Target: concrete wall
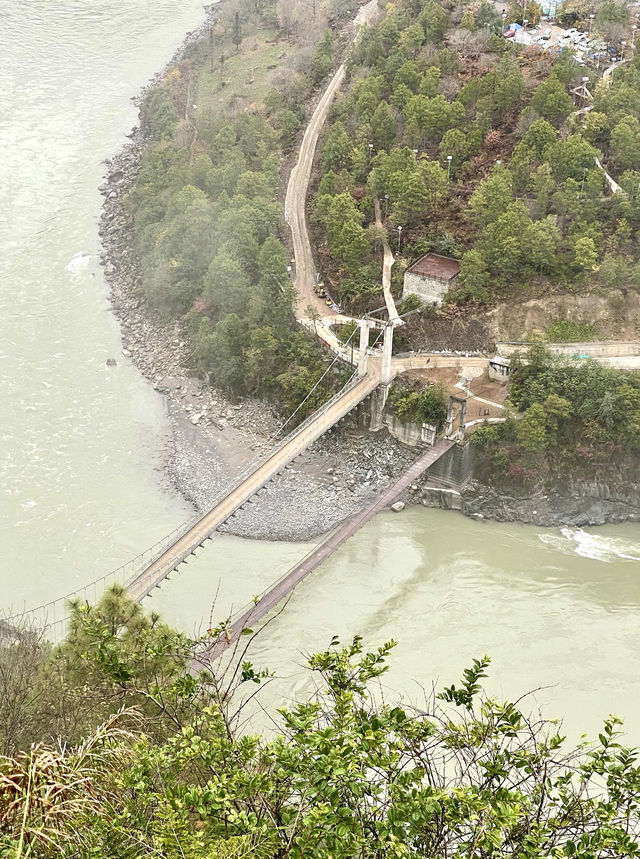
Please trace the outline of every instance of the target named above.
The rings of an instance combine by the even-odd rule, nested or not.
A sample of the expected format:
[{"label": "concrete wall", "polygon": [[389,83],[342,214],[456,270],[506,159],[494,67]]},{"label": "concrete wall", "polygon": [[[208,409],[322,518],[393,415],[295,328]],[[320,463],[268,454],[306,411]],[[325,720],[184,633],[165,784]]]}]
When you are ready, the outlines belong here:
[{"label": "concrete wall", "polygon": [[506,384],[509,380],[510,376],[510,366],[494,363],[490,359],[489,363],[488,376],[490,380],[497,381],[502,384]]},{"label": "concrete wall", "polygon": [[470,442],[462,444],[456,444],[430,468],[426,472],[422,481],[428,485],[435,483],[445,486],[461,489],[472,478],[474,459],[474,445]]},{"label": "concrete wall", "polygon": [[404,281],[403,296],[410,294],[416,294],[427,303],[431,304],[440,305],[444,296],[448,291],[450,287],[450,282],[438,280],[434,278],[427,278],[421,275],[406,272],[404,276]]},{"label": "concrete wall", "polygon": [[420,444],[427,445],[435,443],[435,428],[428,424],[419,424],[408,422],[404,422],[394,415],[389,413],[384,413],[382,420],[382,425],[386,427],[391,435],[403,443],[409,446],[414,446]]},{"label": "concrete wall", "polygon": [[458,491],[452,489],[428,485],[421,488],[421,502],[424,506],[449,510],[462,510],[463,505],[462,501],[462,497]]},{"label": "concrete wall", "polygon": [[[613,341],[611,342],[593,342],[558,344],[548,343],[544,345],[556,354],[571,355],[586,354],[593,358],[617,356],[640,356],[640,342],[623,342]],[[509,356],[518,351],[522,354],[527,351],[528,343],[500,342],[495,344],[497,351],[502,355]]]}]

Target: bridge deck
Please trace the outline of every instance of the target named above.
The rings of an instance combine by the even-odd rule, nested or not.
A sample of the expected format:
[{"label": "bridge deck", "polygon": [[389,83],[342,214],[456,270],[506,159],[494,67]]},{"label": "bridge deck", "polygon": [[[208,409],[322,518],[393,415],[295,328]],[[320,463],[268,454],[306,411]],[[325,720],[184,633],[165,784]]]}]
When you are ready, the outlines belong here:
[{"label": "bridge deck", "polygon": [[390,504],[413,482],[453,446],[454,441],[442,439],[420,458],[396,481],[362,511],[346,521],[334,531],[295,567],[286,575],[265,592],[258,602],[241,615],[232,625],[228,635],[220,637],[209,647],[198,655],[194,668],[219,656],[227,647],[238,639],[244,629],[258,622],[284,598],[311,572],[338,549],[341,545],[377,513]]},{"label": "bridge deck", "polygon": [[180,537],[162,554],[137,575],[128,585],[129,595],[139,601],[181,564],[191,554],[206,541],[215,529],[226,520],[253,495],[289,463],[334,425],[377,387],[379,380],[378,373],[374,371],[358,381],[320,410],[310,421],[303,424],[291,433],[280,446],[265,459],[244,479],[234,487],[184,534]]}]

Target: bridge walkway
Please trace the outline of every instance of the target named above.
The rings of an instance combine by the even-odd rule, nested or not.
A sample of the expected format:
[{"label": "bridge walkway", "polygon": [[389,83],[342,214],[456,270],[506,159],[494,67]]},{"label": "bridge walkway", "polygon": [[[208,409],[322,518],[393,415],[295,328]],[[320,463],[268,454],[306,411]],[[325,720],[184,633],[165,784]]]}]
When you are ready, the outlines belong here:
[{"label": "bridge walkway", "polygon": [[258,622],[280,602],[308,575],[329,557],[348,539],[376,514],[389,505],[412,483],[426,470],[445,454],[456,443],[448,439],[441,439],[419,459],[397,480],[360,512],[347,520],[330,534],[287,574],[267,590],[258,601],[240,615],[232,624],[230,629],[207,648],[199,653],[194,663],[194,669],[218,657],[231,644],[238,640],[243,630]]},{"label": "bridge walkway", "polygon": [[244,475],[213,505],[211,509],[161,554],[140,572],[128,585],[128,592],[132,598],[139,601],[147,595],[209,538],[211,534],[251,497],[288,464],[376,389],[379,383],[379,369],[376,362],[372,362],[371,368],[366,376],[352,381],[318,411],[287,436],[281,444],[258,464],[252,464],[250,473]]}]

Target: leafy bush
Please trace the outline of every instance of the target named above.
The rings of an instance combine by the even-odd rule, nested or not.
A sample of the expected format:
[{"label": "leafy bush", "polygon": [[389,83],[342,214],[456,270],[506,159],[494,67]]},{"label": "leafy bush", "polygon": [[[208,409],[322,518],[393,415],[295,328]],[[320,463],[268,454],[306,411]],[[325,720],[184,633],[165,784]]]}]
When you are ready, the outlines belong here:
[{"label": "leafy bush", "polygon": [[396,391],[391,399],[391,407],[396,416],[405,422],[422,423],[429,423],[435,425],[438,430],[442,428],[446,419],[448,395],[442,383],[436,383],[419,392],[406,392]]},{"label": "leafy bush", "polygon": [[[569,749],[555,722],[528,715],[521,704],[488,696],[482,688],[491,660],[474,658],[459,680],[431,694],[420,709],[389,702],[377,693],[378,681],[387,671],[394,640],[367,651],[359,635],[344,645],[335,636],[328,648],[307,659],[316,691],[304,700],[286,700],[274,716],[276,730],[267,738],[250,732],[244,707],[270,671],[253,666],[242,646],[225,674],[202,651],[230,629],[226,620],[193,642],[151,614],[149,618],[118,589],[109,591],[96,606],[74,606],[69,637],[55,652],[19,635],[0,676],[0,702],[21,707],[32,727],[24,746],[9,744],[9,755],[0,759],[0,855],[9,859],[124,857],[294,859],[407,859],[411,857],[637,857],[639,836],[637,751],[621,744],[620,719],[608,716],[597,739]],[[76,709],[84,714],[82,742],[77,735]],[[61,727],[61,743],[53,745],[48,738]],[[20,670],[35,663],[36,675]],[[13,724],[1,721],[0,736]],[[193,653],[201,653],[196,672]]]}]

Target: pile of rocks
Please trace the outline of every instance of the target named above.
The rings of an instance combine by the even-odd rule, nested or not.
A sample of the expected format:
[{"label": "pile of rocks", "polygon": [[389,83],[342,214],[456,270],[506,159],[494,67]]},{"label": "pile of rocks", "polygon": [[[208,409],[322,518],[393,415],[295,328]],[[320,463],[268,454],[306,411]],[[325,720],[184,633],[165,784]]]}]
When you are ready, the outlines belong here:
[{"label": "pile of rocks", "polygon": [[330,432],[299,457],[269,484],[221,529],[240,536],[263,539],[308,540],[328,531],[346,518],[356,513],[404,471],[416,459],[416,452],[403,446],[383,431],[374,436],[367,434],[355,434],[347,429],[341,428]]}]

